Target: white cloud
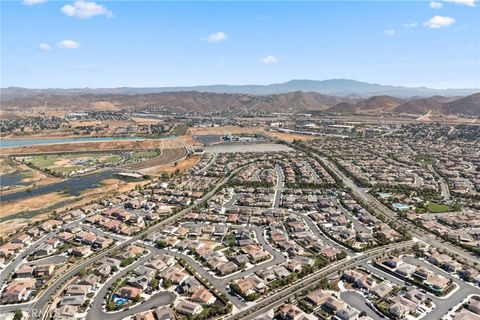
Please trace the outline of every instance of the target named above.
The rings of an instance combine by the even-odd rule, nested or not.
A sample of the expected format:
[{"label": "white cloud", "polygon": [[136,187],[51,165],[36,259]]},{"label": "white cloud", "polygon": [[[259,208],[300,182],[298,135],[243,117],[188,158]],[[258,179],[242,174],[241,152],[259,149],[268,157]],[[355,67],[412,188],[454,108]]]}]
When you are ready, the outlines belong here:
[{"label": "white cloud", "polygon": [[271,55],[267,55],[267,56],[261,59],[260,62],[264,64],[273,64],[278,63],[278,59]]},{"label": "white cloud", "polygon": [[103,15],[108,17],[112,17],[113,13],[104,6],[97,4],[94,2],[89,2],[82,0],[76,0],[73,5],[66,5],[61,8],[61,11],[66,15],[70,17],[86,18],[90,18],[96,16]]},{"label": "white cloud", "polygon": [[63,40],[58,43],[58,47],[64,49],[76,49],[80,47],[80,43],[72,40]]},{"label": "white cloud", "polygon": [[205,38],[202,40],[209,42],[218,42],[223,41],[227,39],[227,35],[223,32],[217,32],[209,35]]},{"label": "white cloud", "polygon": [[384,30],[384,34],[387,36],[391,36],[395,35],[396,31],[395,29],[386,29],[388,30]]},{"label": "white cloud", "polygon": [[474,3],[477,1],[473,0],[444,0],[445,2],[449,2],[461,5],[464,5],[468,6],[473,7],[477,4]]},{"label": "white cloud", "polygon": [[443,7],[443,3],[434,1],[431,1],[430,3],[430,7],[435,9],[439,9]]},{"label": "white cloud", "polygon": [[48,0],[24,0],[22,4],[30,6],[44,3]]},{"label": "white cloud", "polygon": [[38,49],[44,51],[48,51],[52,48],[51,47],[49,44],[45,43],[41,42],[43,43],[41,43],[38,45]]},{"label": "white cloud", "polygon": [[418,22],[412,22],[410,23],[406,23],[404,26],[407,28],[414,28],[418,26]]},{"label": "white cloud", "polygon": [[436,29],[438,29],[447,26],[449,26],[455,23],[455,19],[445,16],[440,16],[436,15],[431,18],[426,22],[423,24],[429,28]]}]

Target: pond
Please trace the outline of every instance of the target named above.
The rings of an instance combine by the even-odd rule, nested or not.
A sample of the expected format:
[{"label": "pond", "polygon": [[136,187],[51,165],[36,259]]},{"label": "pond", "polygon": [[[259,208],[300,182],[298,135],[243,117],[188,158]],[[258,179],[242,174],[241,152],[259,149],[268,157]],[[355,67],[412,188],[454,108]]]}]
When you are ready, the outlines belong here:
[{"label": "pond", "polygon": [[[20,191],[0,196],[0,202],[4,202],[13,201],[54,192],[64,192],[67,194],[74,196],[79,196],[84,191],[101,186],[101,181],[111,178],[116,171],[113,169],[107,169],[109,170],[100,171],[96,173],[79,176],[71,178],[54,183],[36,187],[28,191]],[[3,178],[2,180],[2,186],[3,184]]]},{"label": "pond", "polygon": [[24,185],[28,185],[29,183],[23,181],[24,177],[25,179],[25,174],[28,174],[28,172],[16,171],[14,172],[9,173],[1,175],[0,176],[0,186],[2,187],[6,187]]}]

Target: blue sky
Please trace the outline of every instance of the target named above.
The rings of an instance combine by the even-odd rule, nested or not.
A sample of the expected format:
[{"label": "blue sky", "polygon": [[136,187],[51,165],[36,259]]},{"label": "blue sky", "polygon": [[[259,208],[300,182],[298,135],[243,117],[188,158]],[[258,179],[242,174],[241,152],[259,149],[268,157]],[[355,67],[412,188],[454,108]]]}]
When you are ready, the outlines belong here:
[{"label": "blue sky", "polygon": [[36,88],[59,87],[179,86],[217,84],[263,84],[283,82],[293,79],[317,79],[346,78],[385,84],[447,88],[480,87],[480,39],[479,4],[473,0],[425,1],[390,1],[248,2],[231,2],[92,1],[88,0],[66,1],[25,0],[21,1],[1,1],[1,87],[18,86]]}]

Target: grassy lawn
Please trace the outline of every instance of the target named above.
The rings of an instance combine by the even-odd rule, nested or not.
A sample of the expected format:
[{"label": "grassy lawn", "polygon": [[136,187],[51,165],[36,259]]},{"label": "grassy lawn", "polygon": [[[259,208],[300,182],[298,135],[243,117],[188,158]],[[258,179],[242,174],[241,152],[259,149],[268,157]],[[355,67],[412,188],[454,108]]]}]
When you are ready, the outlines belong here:
[{"label": "grassy lawn", "polygon": [[75,159],[87,157],[92,158],[97,158],[100,156],[97,154],[90,153],[87,153],[83,154],[72,154],[64,155],[65,158],[70,159]]},{"label": "grassy lawn", "polygon": [[114,156],[110,156],[104,161],[110,164],[116,163],[120,161],[122,158],[121,156],[115,155]]},{"label": "grassy lawn", "polygon": [[419,154],[412,157],[412,158],[414,161],[424,165],[432,164],[432,165],[436,163],[436,159],[432,156],[427,154]]},{"label": "grassy lawn", "polygon": [[430,212],[435,213],[446,212],[451,211],[451,207],[450,207],[447,205],[437,203],[433,202],[429,202],[426,206],[426,207]]},{"label": "grassy lawn", "polygon": [[21,173],[22,180],[24,179],[28,179],[33,178],[33,173],[31,172],[25,172]]},{"label": "grassy lawn", "polygon": [[160,152],[158,151],[153,150],[151,151],[138,151],[133,153],[132,158],[132,159],[137,160],[148,158],[152,158],[156,157],[160,155]]},{"label": "grassy lawn", "polygon": [[57,159],[48,156],[42,155],[40,156],[36,156],[32,157],[32,164],[37,167],[40,168],[46,168],[54,164],[56,160]]},{"label": "grassy lawn", "polygon": [[173,129],[171,133],[172,136],[176,136],[185,135],[188,129],[188,126],[184,124],[181,124],[177,123]]}]

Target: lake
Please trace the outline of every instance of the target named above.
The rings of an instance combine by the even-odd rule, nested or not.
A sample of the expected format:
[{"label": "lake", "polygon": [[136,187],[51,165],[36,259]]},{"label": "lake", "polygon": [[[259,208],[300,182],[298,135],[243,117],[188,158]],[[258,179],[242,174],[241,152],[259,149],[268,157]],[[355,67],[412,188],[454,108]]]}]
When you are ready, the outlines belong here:
[{"label": "lake", "polygon": [[[143,140],[150,139],[147,137],[119,137],[110,136],[106,137],[90,137],[68,138],[57,138],[35,139],[0,139],[0,148],[20,147],[33,145],[52,144],[62,143],[79,142],[93,142],[127,140]],[[174,139],[176,136],[168,136],[157,139],[160,140],[165,140]]]}]

